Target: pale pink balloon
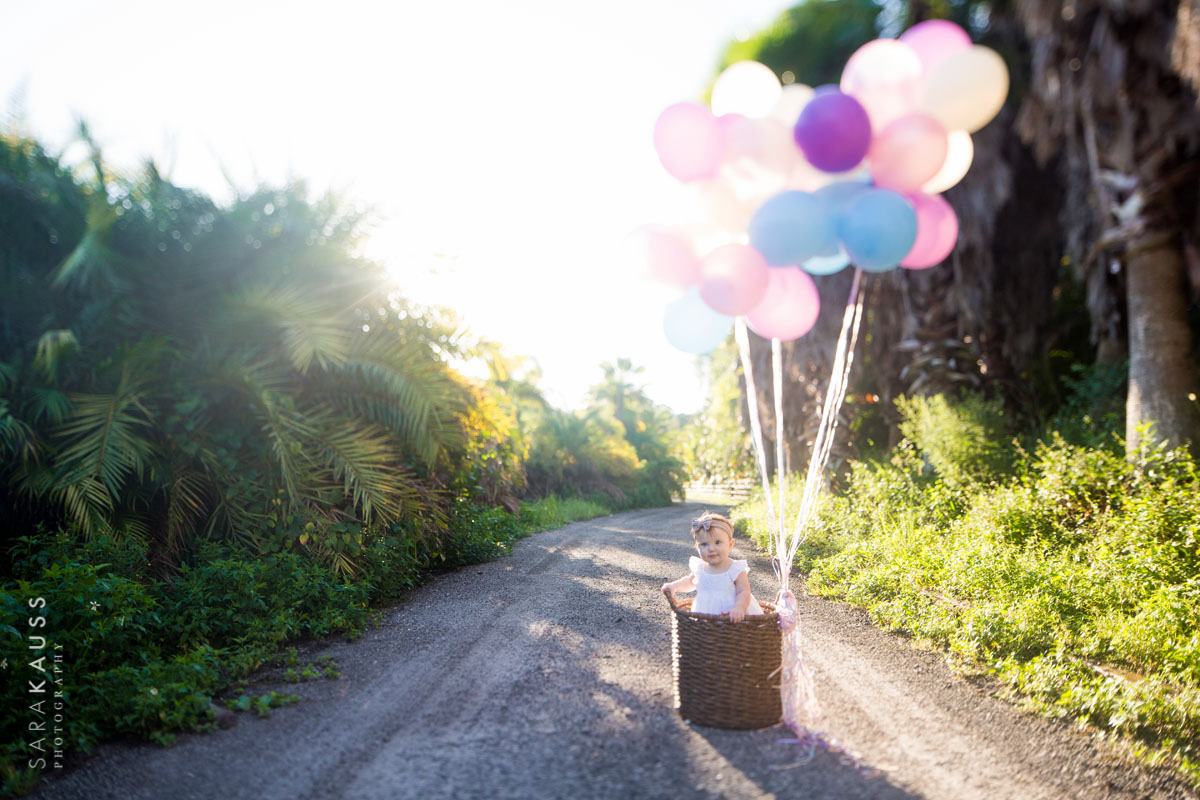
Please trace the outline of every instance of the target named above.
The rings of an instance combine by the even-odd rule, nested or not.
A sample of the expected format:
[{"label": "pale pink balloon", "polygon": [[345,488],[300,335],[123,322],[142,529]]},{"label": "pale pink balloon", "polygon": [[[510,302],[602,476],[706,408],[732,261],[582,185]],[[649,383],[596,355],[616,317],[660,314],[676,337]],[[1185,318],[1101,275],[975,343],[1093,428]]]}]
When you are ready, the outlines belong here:
[{"label": "pale pink balloon", "polygon": [[726,114],[718,117],[718,123],[725,138],[724,164],[736,166],[747,161],[758,168],[785,174],[791,170],[802,156],[794,141],[791,130],[775,119],[752,119],[739,114]]},{"label": "pale pink balloon", "polygon": [[820,307],[818,290],[812,278],[798,267],[770,268],[768,286],[762,300],[746,314],[746,321],[750,328],[765,338],[775,338],[785,341],[793,340],[807,333],[815,325]]},{"label": "pale pink balloon", "polygon": [[700,295],[707,305],[719,313],[730,315],[743,314],[756,306],[762,298],[767,288],[770,269],[761,253],[746,244],[727,244],[715,249],[702,260],[699,287]]},{"label": "pale pink balloon", "polygon": [[724,151],[724,136],[716,118],[707,107],[696,103],[679,103],[669,107],[662,112],[656,121],[653,137],[654,147],[663,166],[671,175],[683,182],[714,177],[717,173]]},{"label": "pale pink balloon", "polygon": [[716,179],[691,182],[688,187],[689,204],[698,227],[693,233],[698,237],[715,230],[730,235],[743,234],[757,206],[742,201],[728,181],[720,177]]},{"label": "pale pink balloon", "polygon": [[907,195],[907,199],[912,203],[915,209],[917,221],[917,235],[913,246],[908,255],[899,263],[902,267],[913,269],[924,269],[941,263],[950,253],[956,244],[959,228],[957,217],[952,207],[943,197],[936,195],[931,196],[917,193]]},{"label": "pale pink balloon", "polygon": [[727,162],[741,158],[750,157],[760,149],[760,137],[756,127],[751,119],[741,114],[729,113],[717,117],[717,123],[724,141],[723,161]]},{"label": "pale pink balloon", "polygon": [[936,65],[953,54],[970,48],[972,44],[970,37],[959,25],[946,20],[928,20],[915,25],[899,37],[900,41],[910,46],[919,58],[926,74]]},{"label": "pale pink balloon", "polygon": [[668,228],[657,225],[645,225],[634,230],[627,238],[628,253],[638,274],[655,282],[676,288],[683,289],[696,283],[700,274],[700,263],[691,246],[684,237]]},{"label": "pale pink balloon", "polygon": [[853,96],[866,110],[870,118],[873,131],[878,132],[894,120],[915,110],[919,97],[919,84],[922,74],[922,64],[916,53],[906,43],[893,39],[876,39],[860,47],[848,60],[842,74],[840,87],[843,92]]},{"label": "pale pink balloon", "polygon": [[903,193],[915,191],[937,174],[946,159],[948,148],[948,133],[937,120],[925,114],[910,114],[894,121],[877,134],[868,153],[871,176],[876,185]]}]

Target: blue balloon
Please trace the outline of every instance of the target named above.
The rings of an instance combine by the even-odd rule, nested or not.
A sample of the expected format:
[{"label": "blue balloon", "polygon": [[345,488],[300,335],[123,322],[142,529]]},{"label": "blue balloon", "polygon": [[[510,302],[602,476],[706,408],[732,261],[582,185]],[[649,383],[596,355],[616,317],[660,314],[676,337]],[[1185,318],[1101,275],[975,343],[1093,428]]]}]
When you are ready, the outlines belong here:
[{"label": "blue balloon", "polygon": [[863,193],[850,203],[837,225],[838,235],[853,264],[868,272],[884,272],[895,268],[913,247],[917,232],[917,221],[913,205],[903,195],[888,189],[873,188]]},{"label": "blue balloon", "polygon": [[682,351],[695,354],[702,354],[711,351],[724,341],[732,327],[733,317],[718,313],[709,307],[701,297],[696,285],[687,289],[682,296],[667,305],[663,325],[665,335],[671,345]]},{"label": "blue balloon", "polygon": [[805,261],[800,267],[811,275],[822,276],[835,274],[845,268],[849,264],[850,259],[844,248],[839,244],[826,251]]},{"label": "blue balloon", "polygon": [[786,191],[770,198],[756,211],[748,225],[748,236],[751,245],[760,252],[770,266],[789,266],[796,265],[836,244],[835,228],[826,204],[811,194],[800,191]]},{"label": "blue balloon", "polygon": [[814,194],[826,203],[834,220],[835,227],[838,220],[845,212],[849,205],[863,193],[873,187],[868,181],[858,181],[850,180],[834,182],[818,189]]}]

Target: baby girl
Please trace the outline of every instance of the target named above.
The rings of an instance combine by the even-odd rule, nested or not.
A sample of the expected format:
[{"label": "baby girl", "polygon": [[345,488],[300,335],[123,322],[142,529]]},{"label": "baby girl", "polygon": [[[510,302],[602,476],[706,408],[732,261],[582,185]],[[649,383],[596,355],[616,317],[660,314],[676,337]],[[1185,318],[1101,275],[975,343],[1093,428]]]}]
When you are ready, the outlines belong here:
[{"label": "baby girl", "polygon": [[733,544],[733,528],[730,520],[721,515],[706,512],[690,524],[699,557],[692,557],[689,561],[690,573],[674,581],[662,585],[662,592],[673,599],[676,591],[697,591],[690,611],[697,613],[720,615],[728,614],[730,621],[741,622],[747,614],[761,615],[765,612],[752,594],[748,578],[747,561],[730,559],[730,554]]}]

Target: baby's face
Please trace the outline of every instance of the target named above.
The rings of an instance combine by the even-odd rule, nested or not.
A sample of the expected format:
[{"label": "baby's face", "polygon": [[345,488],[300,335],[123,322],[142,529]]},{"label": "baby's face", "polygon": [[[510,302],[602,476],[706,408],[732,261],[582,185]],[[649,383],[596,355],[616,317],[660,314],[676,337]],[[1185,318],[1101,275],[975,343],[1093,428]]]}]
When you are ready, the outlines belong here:
[{"label": "baby's face", "polygon": [[699,556],[709,565],[718,568],[724,566],[728,560],[732,547],[732,542],[729,534],[724,528],[714,525],[709,531],[701,530],[697,533],[695,541]]}]

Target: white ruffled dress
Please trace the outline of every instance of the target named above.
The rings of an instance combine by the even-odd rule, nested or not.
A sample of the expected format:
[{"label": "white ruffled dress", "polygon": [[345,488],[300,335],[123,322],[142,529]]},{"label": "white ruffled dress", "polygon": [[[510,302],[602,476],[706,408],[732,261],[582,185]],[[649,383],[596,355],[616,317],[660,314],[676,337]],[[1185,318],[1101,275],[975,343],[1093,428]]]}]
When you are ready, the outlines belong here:
[{"label": "white ruffled dress", "polygon": [[[735,581],[740,574],[748,573],[748,564],[746,560],[733,560],[730,566],[723,572],[718,573],[710,572],[707,564],[700,557],[694,556],[689,559],[689,568],[695,580],[697,591],[691,607],[691,612],[707,614],[725,614],[733,609],[736,598],[736,590]],[[753,594],[747,611],[747,615],[761,615],[765,612]]]}]

